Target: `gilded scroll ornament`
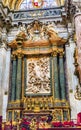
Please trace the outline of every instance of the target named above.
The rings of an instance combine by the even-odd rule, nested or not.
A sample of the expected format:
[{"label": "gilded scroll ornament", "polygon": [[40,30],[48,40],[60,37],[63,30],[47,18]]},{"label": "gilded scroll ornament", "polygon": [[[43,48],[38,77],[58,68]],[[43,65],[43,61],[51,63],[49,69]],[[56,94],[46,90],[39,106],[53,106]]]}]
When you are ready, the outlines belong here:
[{"label": "gilded scroll ornament", "polygon": [[48,46],[58,46],[63,45],[68,41],[65,39],[61,38],[57,32],[54,27],[56,25],[50,24],[47,25],[40,22],[36,20],[34,21],[30,24],[27,25],[27,27],[23,27],[23,25],[21,30],[20,28],[20,30],[16,36],[15,40],[14,40],[10,43],[9,44],[10,47],[13,48],[19,48],[16,46],[20,45],[18,43],[22,42],[22,47],[26,48],[33,47],[38,47],[39,45],[39,48],[43,46],[43,47]]}]

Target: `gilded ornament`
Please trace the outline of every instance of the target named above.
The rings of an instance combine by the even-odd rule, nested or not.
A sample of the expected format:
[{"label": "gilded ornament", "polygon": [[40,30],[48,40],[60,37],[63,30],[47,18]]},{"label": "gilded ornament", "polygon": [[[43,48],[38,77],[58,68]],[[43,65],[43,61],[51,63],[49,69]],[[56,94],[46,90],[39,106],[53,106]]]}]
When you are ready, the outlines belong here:
[{"label": "gilded ornament", "polygon": [[53,57],[56,57],[58,53],[57,49],[56,51],[53,51],[52,54]]},{"label": "gilded ornament", "polygon": [[[35,20],[35,21],[28,25],[27,28],[27,34],[25,30],[21,29],[19,33],[16,36],[15,41],[14,39],[11,43],[7,44],[14,50],[12,50],[12,54],[18,56],[20,58],[22,57],[19,55],[29,55],[42,53],[41,54],[53,53],[53,54],[55,57],[58,52],[58,47],[60,44],[58,43],[65,44],[66,42],[66,41],[59,37],[57,32],[55,32],[53,25],[46,25],[42,23],[38,22],[40,21]],[[60,42],[58,41],[61,40]],[[51,48],[50,46],[51,44]],[[25,48],[27,49],[24,49]]]},{"label": "gilded ornament", "polygon": [[64,50],[62,49],[58,49],[58,50],[60,57],[63,57],[64,53]]},{"label": "gilded ornament", "polygon": [[77,84],[75,94],[74,95],[75,99],[80,100],[81,100],[81,89]]},{"label": "gilded ornament", "polygon": [[12,60],[16,60],[16,55],[11,55]]},{"label": "gilded ornament", "polygon": [[37,122],[35,118],[33,119],[32,120],[30,124],[30,129],[33,130],[37,130]]}]

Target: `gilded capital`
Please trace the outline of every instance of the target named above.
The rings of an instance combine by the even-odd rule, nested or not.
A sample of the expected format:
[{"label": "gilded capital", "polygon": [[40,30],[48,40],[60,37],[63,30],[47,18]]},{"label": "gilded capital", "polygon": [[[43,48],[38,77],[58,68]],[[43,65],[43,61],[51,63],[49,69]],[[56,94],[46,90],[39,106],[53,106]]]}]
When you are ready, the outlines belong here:
[{"label": "gilded capital", "polygon": [[59,49],[59,56],[62,57],[63,57],[64,53],[63,49]]},{"label": "gilded capital", "polygon": [[11,56],[12,60],[16,60],[16,55],[13,55]]},{"label": "gilded capital", "polygon": [[56,57],[58,53],[57,49],[56,51],[53,51],[52,54],[53,57]]},{"label": "gilded capital", "polygon": [[18,58],[22,58],[23,56],[23,54],[19,53],[17,55]]}]

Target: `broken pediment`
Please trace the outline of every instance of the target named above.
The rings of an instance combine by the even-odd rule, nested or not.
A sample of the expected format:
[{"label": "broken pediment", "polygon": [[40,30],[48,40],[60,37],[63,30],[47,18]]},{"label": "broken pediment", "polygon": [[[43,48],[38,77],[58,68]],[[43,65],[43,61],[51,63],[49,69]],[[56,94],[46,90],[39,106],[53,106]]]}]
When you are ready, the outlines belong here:
[{"label": "broken pediment", "polygon": [[[57,46],[65,44],[67,40],[60,37],[59,37],[58,33],[54,30],[54,25],[50,24],[44,24],[36,20],[35,21],[31,23],[26,26],[21,26],[21,28],[17,35],[16,34],[16,39],[10,43],[9,46],[12,47],[14,46],[15,47],[16,47],[20,44],[18,43],[22,44],[23,47],[29,47],[44,46],[55,45]],[[14,41],[16,42],[15,45],[15,46],[14,45]]]}]

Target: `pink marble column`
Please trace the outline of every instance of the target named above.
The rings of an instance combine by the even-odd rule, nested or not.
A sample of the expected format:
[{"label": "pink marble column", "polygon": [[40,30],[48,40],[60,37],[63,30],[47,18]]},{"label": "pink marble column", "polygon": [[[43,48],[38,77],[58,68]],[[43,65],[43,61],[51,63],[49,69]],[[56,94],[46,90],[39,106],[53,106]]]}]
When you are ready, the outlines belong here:
[{"label": "pink marble column", "polygon": [[81,13],[77,13],[75,16],[75,24],[76,34],[77,42],[76,40],[77,46],[78,54],[77,52],[78,55],[77,56],[78,68],[77,67],[79,74],[79,79],[81,84]]}]

